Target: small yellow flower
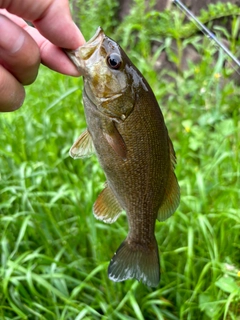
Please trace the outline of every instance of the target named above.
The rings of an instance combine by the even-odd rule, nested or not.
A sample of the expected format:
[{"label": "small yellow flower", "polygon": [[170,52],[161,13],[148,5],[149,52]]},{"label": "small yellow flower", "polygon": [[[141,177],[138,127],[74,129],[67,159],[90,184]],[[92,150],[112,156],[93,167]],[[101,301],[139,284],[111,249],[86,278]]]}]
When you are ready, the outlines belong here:
[{"label": "small yellow flower", "polygon": [[188,126],[187,127],[186,125],[185,130],[188,134],[191,130],[192,129]]},{"label": "small yellow flower", "polygon": [[240,277],[240,269],[237,273],[237,276]]},{"label": "small yellow flower", "polygon": [[194,71],[196,72],[194,73],[199,73],[200,71],[199,67],[195,67]]},{"label": "small yellow flower", "polygon": [[221,74],[219,73],[215,73],[214,76],[215,79],[218,80],[221,78]]}]

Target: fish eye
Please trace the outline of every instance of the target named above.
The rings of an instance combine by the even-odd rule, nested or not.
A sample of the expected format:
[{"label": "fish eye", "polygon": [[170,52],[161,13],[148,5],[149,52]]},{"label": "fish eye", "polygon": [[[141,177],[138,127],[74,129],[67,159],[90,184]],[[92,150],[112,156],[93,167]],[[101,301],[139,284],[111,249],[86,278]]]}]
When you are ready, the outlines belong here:
[{"label": "fish eye", "polygon": [[121,57],[117,54],[115,53],[111,53],[107,58],[107,62],[110,68],[118,70],[120,67],[122,63]]}]

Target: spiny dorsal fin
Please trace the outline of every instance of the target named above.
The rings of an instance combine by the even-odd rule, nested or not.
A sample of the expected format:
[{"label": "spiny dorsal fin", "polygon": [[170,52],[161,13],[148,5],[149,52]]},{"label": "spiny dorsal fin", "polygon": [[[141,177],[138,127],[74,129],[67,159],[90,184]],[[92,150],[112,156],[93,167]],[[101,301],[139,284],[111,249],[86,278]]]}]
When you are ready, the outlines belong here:
[{"label": "spiny dorsal fin", "polygon": [[94,152],[95,151],[91,136],[87,128],[78,138],[74,143],[69,152],[70,156],[75,159],[91,156]]},{"label": "spiny dorsal fin", "polygon": [[101,220],[105,222],[106,223],[111,223],[115,222],[120,214],[123,210],[115,196],[109,186],[106,186],[99,195],[93,207],[94,216],[99,220]]},{"label": "spiny dorsal fin", "polygon": [[169,140],[169,148],[171,164],[170,172],[166,190],[163,201],[158,211],[158,214],[157,219],[160,221],[166,220],[168,218],[174,213],[179,205],[180,199],[180,190],[176,176],[174,172],[175,167],[176,163],[176,158],[172,143],[170,139]]}]

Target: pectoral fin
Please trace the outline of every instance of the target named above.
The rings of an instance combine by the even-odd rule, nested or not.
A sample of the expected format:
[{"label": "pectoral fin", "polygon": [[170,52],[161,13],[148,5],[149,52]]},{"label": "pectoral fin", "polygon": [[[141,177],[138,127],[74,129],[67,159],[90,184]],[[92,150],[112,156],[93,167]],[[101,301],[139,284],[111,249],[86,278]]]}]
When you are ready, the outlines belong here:
[{"label": "pectoral fin", "polygon": [[110,145],[117,155],[118,155],[124,160],[128,159],[127,158],[127,148],[122,136],[121,135],[115,125],[114,122],[111,122],[111,125],[106,128],[104,128],[103,133],[109,145]]},{"label": "pectoral fin", "polygon": [[106,223],[111,223],[115,222],[122,211],[123,211],[118,201],[109,186],[106,186],[104,190],[100,193],[93,207],[94,216],[99,220],[101,220],[105,222]]},{"label": "pectoral fin", "polygon": [[176,162],[176,158],[172,143],[170,139],[169,140],[169,147],[171,166],[170,173],[168,181],[166,190],[163,201],[158,211],[158,214],[157,219],[160,221],[166,220],[168,218],[174,213],[179,205],[180,199],[180,190],[176,176],[174,172],[174,170]]},{"label": "pectoral fin", "polygon": [[91,156],[94,152],[94,147],[91,136],[90,135],[88,129],[86,129],[78,138],[74,143],[69,152],[70,156],[75,159]]}]

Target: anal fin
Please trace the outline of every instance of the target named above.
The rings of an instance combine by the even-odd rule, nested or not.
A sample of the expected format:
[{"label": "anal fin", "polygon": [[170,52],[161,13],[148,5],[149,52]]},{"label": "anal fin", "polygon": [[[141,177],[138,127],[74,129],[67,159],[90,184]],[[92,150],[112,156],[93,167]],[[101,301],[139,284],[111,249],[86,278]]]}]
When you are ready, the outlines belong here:
[{"label": "anal fin", "polygon": [[93,209],[94,215],[98,220],[102,220],[106,223],[111,223],[115,222],[123,210],[120,205],[117,199],[108,185],[107,185],[104,190],[102,190],[94,204]]},{"label": "anal fin", "polygon": [[70,156],[75,159],[91,156],[94,152],[95,151],[91,136],[87,128],[78,138],[74,143],[69,152]]}]

